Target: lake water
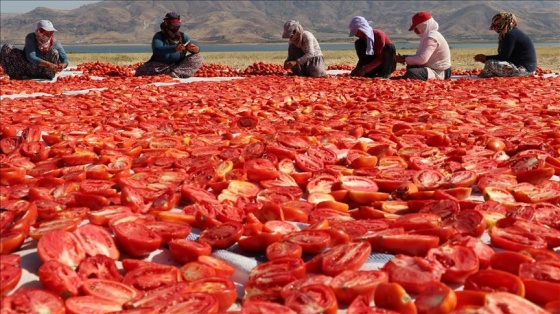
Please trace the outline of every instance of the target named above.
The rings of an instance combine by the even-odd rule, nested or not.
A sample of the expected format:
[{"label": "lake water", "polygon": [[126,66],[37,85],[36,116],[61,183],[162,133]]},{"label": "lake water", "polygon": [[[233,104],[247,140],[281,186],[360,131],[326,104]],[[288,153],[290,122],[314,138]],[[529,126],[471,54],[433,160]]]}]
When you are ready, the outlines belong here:
[{"label": "lake water", "polygon": [[[62,45],[67,53],[151,53],[151,45],[136,46],[128,45]],[[270,44],[256,45],[242,44],[220,45],[201,45],[201,52],[235,52],[258,51],[287,51],[287,43],[285,44]],[[497,43],[449,43],[451,49],[456,48],[493,48],[497,47]],[[343,44],[332,44],[326,43],[321,45],[321,50],[354,50],[353,43]],[[418,43],[395,43],[396,49],[412,49],[417,48]],[[560,43],[535,43],[535,46],[549,46],[560,47]],[[23,46],[16,45],[20,50]]]}]

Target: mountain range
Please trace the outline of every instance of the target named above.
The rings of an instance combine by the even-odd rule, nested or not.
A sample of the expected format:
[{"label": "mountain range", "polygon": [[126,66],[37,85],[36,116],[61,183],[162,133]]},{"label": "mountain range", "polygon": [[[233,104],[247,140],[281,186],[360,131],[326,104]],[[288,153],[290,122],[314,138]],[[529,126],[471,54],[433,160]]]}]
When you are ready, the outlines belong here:
[{"label": "mountain range", "polygon": [[555,0],[529,1],[339,1],[262,1],[258,0],[238,1],[119,1],[106,0],[69,10],[56,10],[40,7],[24,14],[2,14],[0,24],[0,43],[23,44],[26,34],[35,30],[36,21],[43,19],[51,20],[58,31],[56,37],[63,45],[84,44],[149,44],[154,33],[158,31],[163,17],[167,12],[174,11],[180,14],[183,22],[181,30],[187,33],[199,43],[216,44],[227,44],[254,43],[259,44],[284,42],[281,35],[284,22],[291,19],[299,20],[305,30],[309,30],[322,42],[352,42],[348,38],[348,24],[353,16],[360,15],[372,21],[372,27],[384,30],[394,42],[416,41],[416,35],[408,31],[412,15],[418,11],[429,11],[440,26],[440,30],[449,42],[468,42],[497,41],[497,35],[489,30],[490,20],[498,11],[509,11],[517,16],[520,28],[536,41],[560,42],[560,1]]}]

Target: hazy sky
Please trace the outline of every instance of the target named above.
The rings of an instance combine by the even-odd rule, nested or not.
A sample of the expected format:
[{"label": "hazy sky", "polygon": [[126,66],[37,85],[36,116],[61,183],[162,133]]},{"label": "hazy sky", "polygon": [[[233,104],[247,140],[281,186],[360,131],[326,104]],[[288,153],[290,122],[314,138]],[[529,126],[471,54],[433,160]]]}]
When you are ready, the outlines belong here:
[{"label": "hazy sky", "polygon": [[77,8],[83,5],[94,3],[100,1],[34,1],[26,1],[28,0],[20,1],[12,1],[0,0],[0,12],[5,13],[25,13],[30,11],[38,7],[46,7],[51,9],[66,10]]}]

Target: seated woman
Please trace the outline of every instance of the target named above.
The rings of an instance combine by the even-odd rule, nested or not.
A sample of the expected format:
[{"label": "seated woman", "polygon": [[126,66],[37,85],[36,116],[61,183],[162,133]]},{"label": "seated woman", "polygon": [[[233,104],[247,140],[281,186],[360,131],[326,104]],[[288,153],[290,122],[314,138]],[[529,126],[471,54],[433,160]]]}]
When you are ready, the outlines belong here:
[{"label": "seated woman", "polygon": [[314,35],[308,31],[304,31],[299,22],[294,20],[290,20],[285,23],[282,38],[289,38],[289,43],[288,56],[284,63],[284,69],[286,70],[291,69],[294,75],[313,77],[322,77],[326,76],[326,67],[323,55],[318,42]]},{"label": "seated woman", "polygon": [[530,38],[517,27],[518,23],[516,17],[512,13],[504,12],[500,12],[493,17],[490,29],[498,33],[499,37],[498,46],[498,54],[489,56],[482,54],[476,54],[473,60],[484,63],[484,68],[478,76],[483,78],[492,77],[501,77],[524,76],[532,75],[535,71],[537,66],[537,58],[534,46]]},{"label": "seated woman", "polygon": [[402,78],[425,80],[432,79],[449,79],[451,76],[451,53],[447,42],[443,36],[438,30],[439,24],[434,20],[429,12],[423,11],[415,14],[412,19],[412,24],[408,31],[414,31],[421,39],[415,55],[397,55],[396,62],[407,64],[406,72]]},{"label": "seated woman", "polygon": [[162,74],[168,75],[174,78],[188,78],[194,76],[203,63],[203,59],[199,52],[199,47],[193,43],[191,37],[184,33],[179,31],[181,24],[180,15],[174,12],[166,13],[163,21],[160,25],[161,30],[154,35],[152,41],[152,49],[153,53],[150,60],[137,68],[135,74],[137,76],[150,76]]},{"label": "seated woman", "polygon": [[356,66],[351,72],[350,76],[367,77],[376,77],[389,78],[396,68],[396,60],[395,62],[396,51],[395,47],[387,36],[383,31],[376,29],[372,29],[369,22],[363,16],[356,16],[351,21],[349,25],[350,32],[349,37],[355,36],[359,38],[355,42],[355,48],[358,58],[358,62]]},{"label": "seated woman", "polygon": [[42,20],[37,23],[37,27],[34,33],[30,33],[26,36],[24,50],[16,49],[12,44],[5,44],[0,51],[0,61],[6,75],[13,79],[33,78],[40,79],[52,79],[69,64],[69,59],[62,46],[54,37],[56,30],[51,22],[47,20]]}]

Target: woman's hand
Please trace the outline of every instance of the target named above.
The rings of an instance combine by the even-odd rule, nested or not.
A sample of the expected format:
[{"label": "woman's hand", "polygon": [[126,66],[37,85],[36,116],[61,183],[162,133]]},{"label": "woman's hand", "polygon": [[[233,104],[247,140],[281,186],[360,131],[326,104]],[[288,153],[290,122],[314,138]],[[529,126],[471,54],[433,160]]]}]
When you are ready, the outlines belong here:
[{"label": "woman's hand", "polygon": [[284,63],[284,70],[286,70],[291,69],[297,65],[297,62],[295,61],[290,61],[286,60]]},{"label": "woman's hand", "polygon": [[366,72],[367,72],[365,66],[361,66],[363,67],[355,68],[355,69],[351,71],[350,76],[362,77],[365,76]]},{"label": "woman's hand", "polygon": [[398,63],[402,63],[402,64],[406,63],[405,58],[406,60],[407,55],[403,55],[397,54],[395,57],[396,62]]},{"label": "woman's hand", "polygon": [[478,54],[474,56],[474,60],[479,62],[484,63],[486,62],[486,55],[482,54]]},{"label": "woman's hand", "polygon": [[187,50],[187,49],[184,45],[180,43],[181,44],[177,44],[176,47],[175,51],[178,52],[182,52]]},{"label": "woman's hand", "polygon": [[192,53],[195,54],[199,53],[200,50],[198,46],[192,43],[188,43],[186,46],[186,49],[187,51]]}]

